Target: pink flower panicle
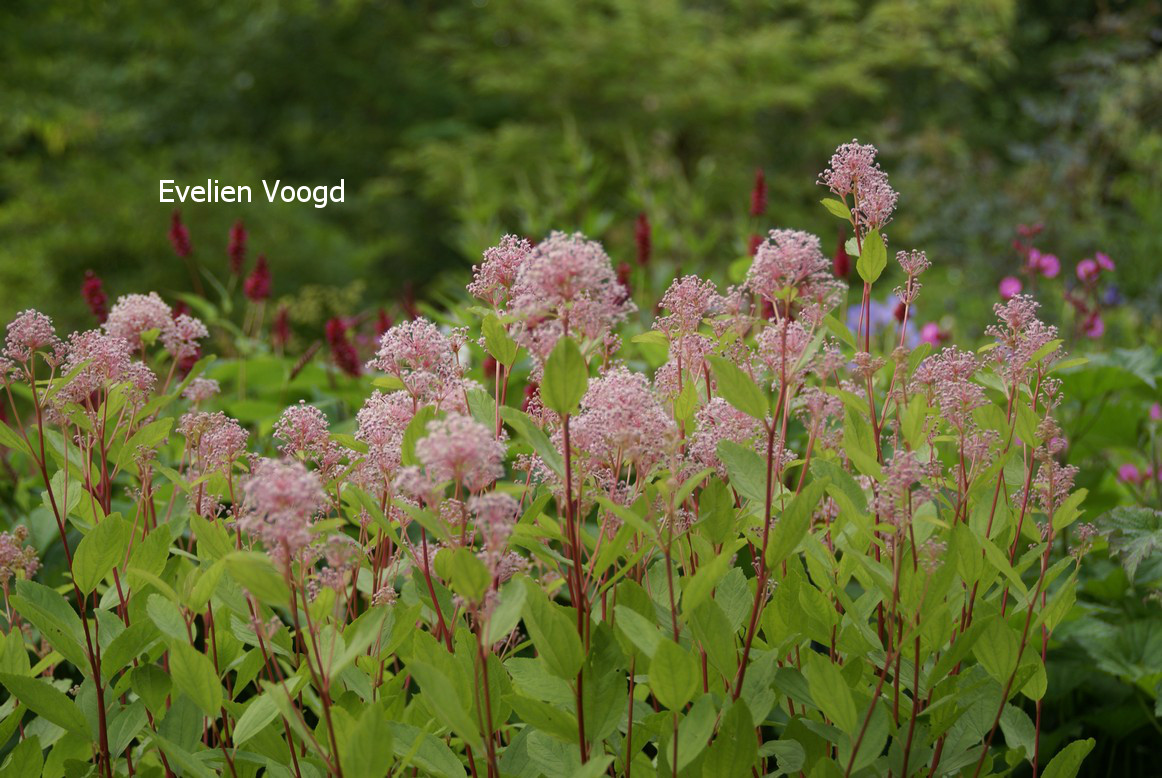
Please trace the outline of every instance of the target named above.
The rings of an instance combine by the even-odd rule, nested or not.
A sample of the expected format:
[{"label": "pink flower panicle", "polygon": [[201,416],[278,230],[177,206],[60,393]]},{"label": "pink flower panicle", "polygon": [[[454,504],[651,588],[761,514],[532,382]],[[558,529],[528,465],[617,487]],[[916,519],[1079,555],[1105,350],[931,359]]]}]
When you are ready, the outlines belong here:
[{"label": "pink flower panicle", "polygon": [[310,542],[310,524],[325,503],[325,496],[318,475],[299,462],[261,458],[256,462],[249,477],[243,483],[243,500],[238,522],[239,529],[262,543],[273,560],[284,567],[297,558]]},{"label": "pink flower panicle", "polygon": [[796,384],[807,366],[800,363],[802,358],[811,341],[811,335],[800,322],[782,319],[766,327],[758,336],[757,347],[759,357],[766,366],[776,381],[780,382],[785,377],[788,385]]},{"label": "pink flower panicle", "polygon": [[511,234],[504,236],[498,245],[488,249],[483,254],[482,263],[473,267],[473,281],[466,287],[471,295],[497,309],[501,309],[507,304],[521,267],[526,263],[533,249],[528,240]]},{"label": "pink flower panicle", "polygon": [[39,568],[40,563],[34,548],[30,546],[24,545],[28,537],[28,528],[22,525],[18,525],[10,532],[0,532],[0,585],[6,589],[10,580],[14,577],[19,575],[26,579],[31,579]]},{"label": "pink flower panicle", "polygon": [[694,275],[688,275],[674,281],[661,299],[660,308],[669,312],[669,315],[655,319],[654,328],[667,333],[672,337],[681,337],[695,332],[707,316],[717,312],[721,306],[721,298],[714,283]]},{"label": "pink flower panicle", "polygon": [[440,395],[447,385],[458,379],[457,361],[450,341],[435,324],[426,319],[420,318],[399,323],[382,336],[376,357],[366,364],[369,369],[378,370],[398,378],[412,397],[422,400]]},{"label": "pink flower panicle", "polygon": [[230,273],[235,276],[241,276],[244,265],[247,248],[247,233],[243,220],[237,220],[230,230],[227,251]]},{"label": "pink flower panicle", "polygon": [[299,453],[311,454],[321,454],[331,445],[329,422],[325,414],[318,408],[300,401],[298,405],[288,407],[275,424],[273,432],[275,437],[283,443],[278,449],[285,457],[292,457]]},{"label": "pink flower panicle", "polygon": [[172,319],[162,330],[160,339],[166,349],[176,362],[182,362],[197,358],[201,352],[199,341],[207,337],[209,332],[201,320],[184,313]]},{"label": "pink flower panicle", "polygon": [[254,302],[261,302],[271,297],[272,278],[268,263],[264,254],[260,254],[254,268],[251,273],[243,282],[243,291],[248,300]]},{"label": "pink flower panicle", "polygon": [[876,161],[877,149],[871,145],[859,144],[856,139],[849,143],[840,145],[831,158],[830,165],[819,177],[819,183],[828,187],[832,193],[845,200],[849,195],[854,197],[854,212],[861,225],[869,229],[882,227],[889,221],[899,196],[888,183],[888,177]]},{"label": "pink flower panicle", "polygon": [[271,335],[272,345],[277,349],[281,349],[285,348],[290,339],[291,331],[289,310],[286,305],[280,305],[277,311],[271,326]]},{"label": "pink flower panicle", "polygon": [[180,418],[177,431],[186,438],[189,451],[203,473],[216,472],[227,473],[235,461],[245,453],[249,434],[237,421],[221,412],[190,411]]},{"label": "pink flower panicle", "polygon": [[470,492],[477,492],[504,475],[503,463],[506,451],[504,443],[495,438],[493,431],[468,416],[450,414],[444,418],[429,422],[426,436],[416,442],[415,454],[425,467],[428,480],[436,484],[451,481],[459,482]]},{"label": "pink flower panicle", "polygon": [[155,291],[148,294],[129,294],[118,298],[109,314],[104,326],[105,331],[112,336],[122,338],[135,349],[142,347],[142,334],[152,330],[163,333],[170,328],[173,320],[172,310]]},{"label": "pink flower panicle", "polygon": [[29,361],[35,352],[48,348],[55,350],[59,343],[52,321],[48,316],[33,309],[29,309],[18,314],[15,319],[8,324],[3,356],[16,363],[24,363]]},{"label": "pink flower panicle", "polygon": [[[985,333],[994,338],[999,346],[991,352],[1001,373],[1013,383],[1018,383],[1024,378],[1030,366],[1030,361],[1037,351],[1057,338],[1057,328],[1039,320],[1036,315],[1039,304],[1029,295],[1018,294],[1006,302],[993,305],[999,322],[986,328]],[[1059,347],[1041,358],[1048,360],[1061,357],[1061,351]]]},{"label": "pink flower panicle", "polygon": [[688,446],[687,453],[691,460],[702,467],[712,467],[724,479],[728,476],[725,467],[718,457],[717,450],[720,442],[726,439],[741,445],[755,444],[762,431],[761,426],[757,419],[733,407],[721,397],[715,397],[694,415],[697,427]]},{"label": "pink flower panicle", "polygon": [[[568,321],[570,333],[595,341],[602,340],[607,333],[637,308],[625,295],[609,258],[599,242],[589,240],[579,233],[555,232],[536,246],[519,271],[512,292],[511,310],[525,322],[526,332],[519,338],[540,357],[546,357],[562,333],[561,326],[545,327],[545,320]],[[539,337],[533,332],[540,328]]]},{"label": "pink flower panicle", "polygon": [[784,300],[795,290],[801,296],[811,297],[812,286],[831,283],[830,263],[823,255],[819,238],[806,232],[791,230],[771,230],[768,240],[759,245],[746,278],[746,288],[754,294],[769,301]]},{"label": "pink flower panicle", "polygon": [[913,250],[911,251],[901,251],[897,253],[897,261],[906,275],[910,277],[915,277],[920,275],[928,269],[931,264],[924,251]]},{"label": "pink flower panicle", "polygon": [[192,246],[188,230],[182,221],[180,210],[176,209],[172,212],[171,221],[171,225],[168,233],[168,237],[175,253],[180,258],[186,258],[192,254]]},{"label": "pink flower panicle", "polygon": [[107,319],[108,313],[107,305],[108,299],[103,287],[103,280],[91,270],[86,270],[81,290],[82,296],[90,310],[96,319],[98,324],[104,324]]},{"label": "pink flower panicle", "polygon": [[600,377],[592,381],[580,403],[581,411],[571,423],[572,440],[578,451],[583,453],[600,466],[612,469],[620,463],[633,463],[643,475],[670,453],[677,440],[677,427],[652,390],[645,376],[632,372],[621,364],[606,370]]},{"label": "pink flower panicle", "polygon": [[377,469],[379,478],[393,475],[401,465],[400,452],[405,431],[414,416],[414,401],[406,392],[401,391],[385,394],[376,389],[357,413],[357,430],[354,437],[368,446],[367,463]]},{"label": "pink flower panicle", "polygon": [[60,371],[61,375],[67,375],[79,368],[66,386],[62,387],[56,396],[63,402],[74,402],[82,405],[95,393],[127,378],[131,363],[131,346],[125,339],[107,334],[98,329],[71,334],[64,348],[65,356]]},{"label": "pink flower panicle", "polygon": [[507,543],[520,512],[520,503],[510,495],[500,492],[495,491],[470,498],[468,502],[468,509],[474,515],[476,529],[482,537],[486,561],[494,578],[499,576],[499,565],[504,555]]},{"label": "pink flower panicle", "polygon": [[220,386],[217,380],[198,377],[192,380],[182,392],[182,396],[195,405],[199,405],[220,393]]}]

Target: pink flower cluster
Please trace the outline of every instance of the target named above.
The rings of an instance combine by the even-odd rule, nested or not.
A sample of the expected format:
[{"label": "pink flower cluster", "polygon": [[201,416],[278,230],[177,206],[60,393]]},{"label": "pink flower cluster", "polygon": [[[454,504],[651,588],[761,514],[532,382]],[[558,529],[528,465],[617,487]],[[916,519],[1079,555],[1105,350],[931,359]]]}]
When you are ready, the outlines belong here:
[{"label": "pink flower cluster", "polygon": [[17,575],[21,575],[26,579],[31,579],[41,565],[34,548],[24,544],[28,537],[28,528],[22,525],[18,525],[10,532],[0,532],[0,585],[6,589],[10,580]]},{"label": "pink flower cluster", "polygon": [[377,354],[367,365],[368,369],[378,370],[399,379],[408,393],[420,403],[443,395],[449,386],[459,382],[459,371],[452,343],[432,321],[420,318],[395,325],[382,336]]},{"label": "pink flower cluster", "polygon": [[470,294],[496,309],[503,309],[507,304],[520,269],[528,259],[533,249],[528,240],[514,235],[505,235],[497,246],[487,249],[483,254],[482,263],[473,267],[473,281],[466,287]]},{"label": "pink flower cluster", "polygon": [[829,167],[820,175],[819,182],[829,188],[832,193],[845,200],[849,196],[853,197],[853,212],[859,225],[867,229],[878,229],[889,222],[899,196],[890,186],[887,175],[875,160],[878,153],[876,147],[854,141],[838,147],[831,159]]},{"label": "pink flower cluster", "polygon": [[237,518],[238,529],[262,543],[272,559],[284,567],[295,560],[311,541],[310,524],[326,501],[318,475],[307,469],[301,462],[262,458],[256,461],[250,476],[244,481],[242,508]]},{"label": "pink flower cluster", "polygon": [[427,427],[427,435],[416,443],[415,452],[418,459],[424,465],[428,482],[438,485],[448,481],[457,482],[470,492],[480,491],[504,474],[503,462],[507,451],[504,443],[496,438],[491,430],[468,416],[450,414],[444,418],[431,421]]},{"label": "pink flower cluster", "polygon": [[581,411],[571,423],[572,443],[591,463],[591,471],[606,470],[615,477],[619,474],[622,465],[633,465],[642,476],[672,452],[677,441],[677,425],[658,400],[644,375],[630,371],[622,364],[608,369],[590,384],[580,403]]}]

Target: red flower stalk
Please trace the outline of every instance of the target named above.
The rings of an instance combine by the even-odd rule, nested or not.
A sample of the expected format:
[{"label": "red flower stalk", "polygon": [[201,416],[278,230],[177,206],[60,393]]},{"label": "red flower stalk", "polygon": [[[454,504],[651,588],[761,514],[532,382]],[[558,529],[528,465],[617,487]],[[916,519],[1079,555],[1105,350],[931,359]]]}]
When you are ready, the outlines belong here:
[{"label": "red flower stalk", "polygon": [[272,344],[278,349],[286,348],[285,347],[289,341],[291,333],[289,317],[289,311],[286,305],[281,305],[278,309],[271,326],[271,334]]},{"label": "red flower stalk", "polygon": [[751,196],[750,216],[757,217],[764,214],[767,206],[767,189],[765,181],[765,175],[762,168],[757,168],[755,172],[755,181]]},{"label": "red flower stalk", "polygon": [[107,303],[108,299],[103,287],[102,279],[91,270],[85,272],[81,293],[87,304],[99,324],[104,324],[108,315]]},{"label": "red flower stalk", "polygon": [[851,263],[850,258],[846,251],[845,242],[845,234],[841,229],[839,236],[837,246],[833,260],[833,272],[836,277],[841,278],[847,278],[851,269]]},{"label": "red flower stalk", "polygon": [[495,377],[497,369],[497,360],[490,354],[485,354],[482,364],[482,370],[485,377],[490,379]]},{"label": "red flower stalk", "polygon": [[624,302],[629,299],[632,294],[631,278],[632,272],[632,268],[628,262],[621,262],[617,269],[617,280],[624,292],[619,296],[618,302]]},{"label": "red flower stalk", "polygon": [[268,299],[271,294],[271,273],[265,255],[260,254],[254,269],[244,282],[243,287],[244,294],[250,301],[257,302]]},{"label": "red flower stalk", "polygon": [[634,234],[637,250],[637,261],[640,266],[644,266],[648,265],[651,257],[652,247],[652,228],[645,212],[640,212],[637,217],[635,223]]},{"label": "red flower stalk", "polygon": [[180,210],[176,209],[172,212],[171,225],[168,235],[168,237],[177,256],[184,259],[192,254],[192,246],[188,230],[181,220]]},{"label": "red flower stalk", "polygon": [[763,242],[763,237],[757,234],[752,234],[749,239],[748,248],[748,254],[753,257]]},{"label": "red flower stalk", "polygon": [[190,309],[187,303],[183,301],[177,301],[172,307],[171,318],[176,320],[181,315],[190,313]]},{"label": "red flower stalk", "polygon": [[354,377],[361,375],[362,367],[357,351],[347,336],[348,324],[342,317],[333,317],[326,323],[325,336],[334,362],[339,369],[349,376]]},{"label": "red flower stalk", "polygon": [[899,301],[895,307],[893,315],[897,322],[903,322],[905,318],[907,307],[903,301]]},{"label": "red flower stalk", "polygon": [[242,220],[238,220],[232,227],[230,231],[227,251],[230,271],[235,276],[240,276],[244,265],[247,246],[247,233]]},{"label": "red flower stalk", "polygon": [[381,336],[391,328],[393,321],[391,317],[384,308],[380,307],[377,313],[376,323],[375,328],[377,336]]}]

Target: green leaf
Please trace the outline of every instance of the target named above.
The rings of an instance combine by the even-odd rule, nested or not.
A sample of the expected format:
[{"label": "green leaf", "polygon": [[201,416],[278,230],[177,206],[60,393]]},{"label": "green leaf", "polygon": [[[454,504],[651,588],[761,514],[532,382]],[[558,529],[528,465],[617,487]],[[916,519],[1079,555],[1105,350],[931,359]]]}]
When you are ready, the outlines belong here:
[{"label": "green leaf", "polygon": [[23,778],[42,775],[44,760],[39,738],[34,734],[21,741],[12,749],[4,766],[0,771],[0,778]]},{"label": "green leaf", "polygon": [[236,722],[232,735],[235,747],[240,746],[260,732],[278,716],[279,707],[271,697],[271,693],[268,689],[250,701],[245,710]]},{"label": "green leaf", "polygon": [[861,278],[868,284],[873,284],[881,275],[887,264],[887,256],[886,247],[878,230],[873,229],[863,238],[862,251],[857,261],[857,270]]},{"label": "green leaf", "polygon": [[808,532],[812,515],[830,482],[827,478],[816,478],[806,485],[800,493],[794,496],[782,513],[772,531],[772,537],[767,549],[766,561],[769,568],[773,568],[791,555]]},{"label": "green leaf", "polygon": [[367,705],[351,730],[339,733],[340,762],[345,776],[382,776],[387,775],[393,759],[394,749],[390,716],[381,705]]},{"label": "green leaf", "polygon": [[832,664],[827,658],[811,653],[806,669],[809,690],[812,698],[824,713],[841,731],[850,733],[856,731],[857,723],[857,710],[851,690],[838,667]]},{"label": "green leaf", "polygon": [[511,581],[500,588],[498,595],[498,601],[493,609],[488,621],[488,629],[487,640],[489,644],[493,644],[505,638],[519,622],[527,595],[525,587],[519,582]]},{"label": "green leaf", "polygon": [[707,538],[716,545],[723,543],[734,534],[734,522],[736,515],[733,499],[730,495],[728,489],[721,479],[715,476],[710,479],[700,493],[698,501],[699,515],[698,526],[703,529]]},{"label": "green leaf", "polygon": [[441,578],[450,582],[453,591],[470,602],[477,603],[481,602],[491,583],[491,577],[484,563],[468,548],[461,547],[454,550],[442,548],[435,558],[435,568]]},{"label": "green leaf", "polygon": [[722,717],[717,736],[711,745],[706,759],[703,763],[703,778],[748,778],[757,758],[757,744],[752,717],[746,705],[737,702],[730,705]]},{"label": "green leaf", "polygon": [[132,465],[139,448],[154,449],[167,437],[172,427],[173,417],[164,417],[155,420],[138,429],[121,448],[116,460],[117,468],[123,468]]},{"label": "green leaf", "polygon": [[761,421],[766,421],[769,409],[769,400],[766,393],[759,387],[751,377],[732,362],[722,357],[711,355],[705,359],[710,364],[717,382],[717,391],[724,399],[737,409]]},{"label": "green leaf", "polygon": [[146,604],[146,612],[153,624],[164,634],[178,641],[189,639],[185,621],[177,605],[162,594],[154,593],[149,595]]},{"label": "green leaf", "polygon": [[659,346],[669,347],[669,338],[665,333],[658,330],[650,330],[636,335],[631,338],[631,342]]},{"label": "green leaf", "polygon": [[1137,569],[1143,560],[1162,550],[1162,511],[1140,506],[1120,506],[1103,515],[1100,525],[1108,530],[1109,547],[1111,555],[1117,557],[1125,569],[1130,582],[1134,581]]},{"label": "green leaf", "polygon": [[846,206],[844,202],[836,198],[826,198],[820,201],[823,206],[833,215],[850,223],[852,220],[850,209]]},{"label": "green leaf", "polygon": [[730,484],[740,496],[761,507],[766,503],[766,463],[753,449],[725,439],[717,445],[717,455],[727,469]]},{"label": "green leaf", "polygon": [[75,583],[84,594],[90,594],[96,587],[113,569],[117,564],[126,558],[132,533],[132,526],[117,513],[113,513],[101,520],[81,541],[76,550],[73,561],[73,574]]},{"label": "green leaf", "polygon": [[694,610],[712,594],[714,588],[733,566],[733,550],[738,547],[732,545],[730,549],[725,549],[701,565],[693,576],[683,580],[683,588],[681,598],[682,612],[689,612]]},{"label": "green leaf", "polygon": [[51,646],[83,673],[89,675],[91,671],[87,653],[83,647],[83,628],[77,613],[58,592],[34,581],[16,580],[15,595],[10,595],[10,602],[23,618],[37,628]]},{"label": "green leaf", "polygon": [[692,761],[707,748],[707,743],[713,733],[717,717],[717,713],[712,696],[704,693],[695,702],[680,724],[677,737],[678,741],[678,750],[676,764],[679,771],[683,770]]},{"label": "green leaf", "polygon": [[663,639],[659,643],[651,660],[649,671],[649,684],[659,702],[671,711],[679,711],[691,700],[697,689],[701,678],[699,665],[690,653],[671,640]]},{"label": "green leaf", "polygon": [[518,351],[518,346],[508,333],[504,326],[495,314],[489,314],[482,320],[482,333],[484,337],[486,347],[491,355],[502,365],[511,366],[515,361]]},{"label": "green leaf", "polygon": [[45,719],[69,731],[88,738],[92,737],[85,717],[80,708],[62,692],[45,682],[34,678],[7,673],[0,673],[0,681],[9,691],[16,698],[28,708]]},{"label": "green leaf", "polygon": [[563,415],[575,413],[579,402],[586,392],[589,378],[588,367],[575,341],[569,337],[562,337],[557,343],[546,361],[540,391],[545,406]]},{"label": "green leaf", "polygon": [[1042,774],[1042,778],[1075,778],[1083,761],[1093,748],[1095,744],[1093,737],[1085,740],[1074,741],[1057,753],[1045,768]]},{"label": "green leaf", "polygon": [[561,607],[549,601],[541,586],[527,578],[522,578],[526,589],[524,616],[526,626],[536,648],[552,673],[558,677],[571,680],[575,678],[584,661],[584,653],[574,619],[569,618]]},{"label": "green leaf", "polygon": [[457,694],[454,682],[433,665],[419,660],[412,660],[407,663],[407,669],[418,683],[432,713],[445,725],[475,748],[481,747],[482,741],[481,736],[461,697]]},{"label": "green leaf", "polygon": [[1019,639],[1014,630],[1002,618],[993,618],[986,627],[981,637],[974,645],[973,652],[983,668],[997,681],[1004,684],[1017,667],[1019,647]]},{"label": "green leaf", "polygon": [[176,689],[186,694],[209,718],[218,718],[222,704],[223,692],[216,672],[210,659],[187,643],[175,641],[170,648],[170,674]]},{"label": "green leaf", "polygon": [[558,475],[563,477],[564,471],[563,458],[541,428],[534,424],[528,415],[514,408],[502,406],[500,410],[502,419],[523,439],[531,445],[534,451],[546,465]]},{"label": "green leaf", "polygon": [[401,445],[401,463],[406,466],[417,464],[415,453],[415,445],[418,440],[426,436],[428,423],[436,417],[436,410],[431,406],[422,406],[417,411],[405,430]]},{"label": "green leaf", "polygon": [[267,555],[259,552],[235,551],[224,558],[227,570],[235,581],[263,603],[282,606],[290,605],[290,593],[281,574],[277,570]]},{"label": "green leaf", "polygon": [[844,432],[843,437],[845,451],[851,461],[861,473],[877,478],[880,476],[882,469],[877,459],[875,443],[875,434],[867,418],[849,406],[845,408]]}]

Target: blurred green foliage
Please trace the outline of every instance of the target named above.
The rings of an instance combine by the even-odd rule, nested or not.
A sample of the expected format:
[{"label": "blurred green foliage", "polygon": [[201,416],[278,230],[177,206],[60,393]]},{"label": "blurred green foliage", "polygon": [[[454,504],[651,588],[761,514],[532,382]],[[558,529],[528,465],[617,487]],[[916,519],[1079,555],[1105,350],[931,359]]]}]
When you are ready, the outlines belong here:
[{"label": "blurred green foliage", "polygon": [[[10,0],[0,10],[0,317],[47,299],[70,325],[86,321],[78,291],[85,268],[104,275],[111,296],[153,287],[164,293],[187,289],[190,281],[165,240],[171,206],[157,202],[159,178],[250,183],[261,202],[184,206],[199,262],[223,276],[228,226],[243,217],[251,232],[251,254],[266,252],[274,269],[276,297],[309,283],[346,287],[358,280],[375,306],[470,260],[507,230],[539,237],[551,228],[580,229],[605,240],[616,260],[632,258],[632,219],[643,209],[654,224],[655,254],[686,269],[722,267],[745,252],[748,234],[775,225],[834,231],[810,183],[836,144],[856,135],[877,145],[907,208],[889,231],[895,245],[925,247],[955,294],[930,296],[925,318],[983,310],[994,297],[995,280],[1017,262],[1008,245],[1017,221],[1044,221],[1046,249],[1061,254],[1067,274],[1080,257],[1102,248],[1119,262],[1119,282],[1146,314],[1158,310],[1162,222],[1162,78],[1158,2],[1050,0],[735,0],[384,2],[368,0],[174,4]],[[258,182],[264,178],[316,185],[346,179],[346,203],[326,208],[265,202]],[[767,171],[772,206],[763,220],[747,219],[748,190],[756,166]]]}]

